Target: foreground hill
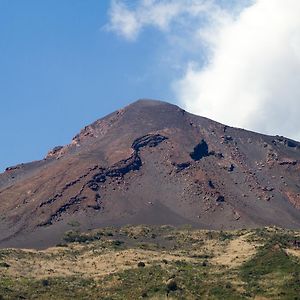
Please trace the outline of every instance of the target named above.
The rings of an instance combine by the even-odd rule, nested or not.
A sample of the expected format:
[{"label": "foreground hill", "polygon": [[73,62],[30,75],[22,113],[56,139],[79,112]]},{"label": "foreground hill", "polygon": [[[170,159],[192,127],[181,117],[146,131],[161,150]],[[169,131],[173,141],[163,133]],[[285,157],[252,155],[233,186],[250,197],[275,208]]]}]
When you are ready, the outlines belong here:
[{"label": "foreground hill", "polygon": [[0,247],[44,247],[57,244],[64,232],[70,229],[74,220],[80,224],[79,229],[83,231],[104,226],[132,224],[169,224],[173,225],[188,224],[201,228],[216,229],[233,229],[275,225],[287,228],[300,228],[300,143],[280,136],[268,136],[226,126],[205,118],[190,114],[176,106],[161,101],[140,100],[93,123],[82,130],[67,146],[54,148],[43,160],[8,168],[0,177]]},{"label": "foreground hill", "polygon": [[85,234],[79,234],[76,230],[78,224],[73,224],[73,230],[65,233],[64,242],[57,247],[41,251],[9,249],[0,251],[0,299],[129,299],[240,299],[299,299],[300,291],[300,231],[284,230],[277,228],[267,228],[252,230],[220,231],[197,230],[186,227],[156,226],[129,226],[118,229],[114,228],[104,228]]}]

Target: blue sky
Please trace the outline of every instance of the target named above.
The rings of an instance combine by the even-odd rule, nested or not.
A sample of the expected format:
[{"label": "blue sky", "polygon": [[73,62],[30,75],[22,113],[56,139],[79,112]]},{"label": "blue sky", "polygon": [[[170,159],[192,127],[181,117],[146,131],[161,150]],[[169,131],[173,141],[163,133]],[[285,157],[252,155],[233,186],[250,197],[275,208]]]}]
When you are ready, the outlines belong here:
[{"label": "blue sky", "polygon": [[48,150],[56,145],[65,144],[83,127],[93,121],[139,98],[146,97],[172,100],[172,94],[168,84],[174,75],[158,64],[159,54],[156,50],[162,38],[159,32],[149,29],[138,43],[128,43],[118,36],[102,29],[108,21],[108,9],[111,1],[95,0],[84,1],[80,0],[0,0],[0,97],[1,101],[0,120],[1,143],[0,152],[0,170],[10,165],[42,158]]},{"label": "blue sky", "polygon": [[54,146],[67,144],[83,127],[99,118],[140,98],[151,98],[164,100],[178,104],[189,111],[234,126],[270,134],[279,134],[300,140],[300,91],[298,87],[300,80],[300,0],[87,0],[0,0],[0,136],[1,140],[0,155],[0,171],[11,165],[41,159]]}]

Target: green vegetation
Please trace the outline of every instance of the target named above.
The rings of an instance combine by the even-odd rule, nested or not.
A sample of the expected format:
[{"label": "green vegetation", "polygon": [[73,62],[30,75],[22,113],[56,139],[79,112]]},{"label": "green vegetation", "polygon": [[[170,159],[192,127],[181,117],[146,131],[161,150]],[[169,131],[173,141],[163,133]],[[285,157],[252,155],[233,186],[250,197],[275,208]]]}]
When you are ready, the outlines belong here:
[{"label": "green vegetation", "polygon": [[80,225],[80,223],[78,221],[74,220],[73,220],[69,222],[68,221],[68,225],[72,227],[79,227]]},{"label": "green vegetation", "polygon": [[[300,267],[299,258],[288,255],[283,247],[287,247],[293,238],[287,234],[282,235],[278,234],[273,236],[260,248],[255,256],[241,267],[241,277],[244,282],[247,282],[248,292],[252,295],[260,294],[271,298],[294,299],[300,299]],[[276,290],[272,288],[271,284],[276,284]]]},{"label": "green vegetation", "polygon": [[105,228],[85,233],[73,230],[65,233],[63,246],[40,251],[13,249],[4,249],[0,251],[0,299],[153,299],[253,299],[257,297],[264,299],[300,299],[300,249],[294,247],[293,241],[299,240],[299,232],[274,228],[233,231],[216,231],[194,230],[189,227],[174,228],[169,226],[128,226],[121,228]]},{"label": "green vegetation", "polygon": [[98,233],[93,235],[83,234],[78,231],[74,231],[72,230],[66,232],[63,239],[64,239],[65,242],[70,243],[76,242],[80,243],[84,243],[92,241],[99,240],[101,237],[101,233]]}]

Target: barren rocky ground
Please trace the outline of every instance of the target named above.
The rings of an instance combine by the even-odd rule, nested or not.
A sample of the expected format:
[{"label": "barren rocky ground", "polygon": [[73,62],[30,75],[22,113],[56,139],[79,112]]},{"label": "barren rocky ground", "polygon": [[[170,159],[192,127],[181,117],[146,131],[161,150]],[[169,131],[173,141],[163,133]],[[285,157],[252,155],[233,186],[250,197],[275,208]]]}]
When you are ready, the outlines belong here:
[{"label": "barren rocky ground", "polygon": [[10,167],[0,176],[0,247],[45,248],[57,244],[67,230],[73,229],[69,222],[77,219],[81,232],[105,226],[123,226],[128,224],[177,225],[189,224],[196,228],[224,230],[270,226],[276,225],[285,228],[300,228],[300,143],[281,136],[268,136],[227,126],[208,119],[190,114],[178,107],[164,102],[148,100],[140,100],[103,118],[86,127],[75,137],[69,145],[56,147],[42,160]]}]

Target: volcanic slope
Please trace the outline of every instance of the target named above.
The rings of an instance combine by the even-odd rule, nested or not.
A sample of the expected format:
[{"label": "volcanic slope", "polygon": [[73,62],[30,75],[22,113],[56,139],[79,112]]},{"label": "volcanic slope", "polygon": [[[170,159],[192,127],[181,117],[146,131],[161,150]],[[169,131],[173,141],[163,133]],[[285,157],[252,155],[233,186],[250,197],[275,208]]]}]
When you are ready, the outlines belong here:
[{"label": "volcanic slope", "polygon": [[45,247],[56,244],[61,238],[64,232],[73,228],[83,231],[103,226],[119,226],[127,224],[169,224],[173,225],[190,224],[199,228],[220,229],[252,228],[261,226],[274,225],[286,228],[300,228],[300,143],[280,136],[268,136],[231,127],[191,114],[176,106],[164,102],[149,100],[140,100],[105,117],[84,128],[67,146],[53,148],[43,160],[7,168],[0,176],[0,247]]}]

